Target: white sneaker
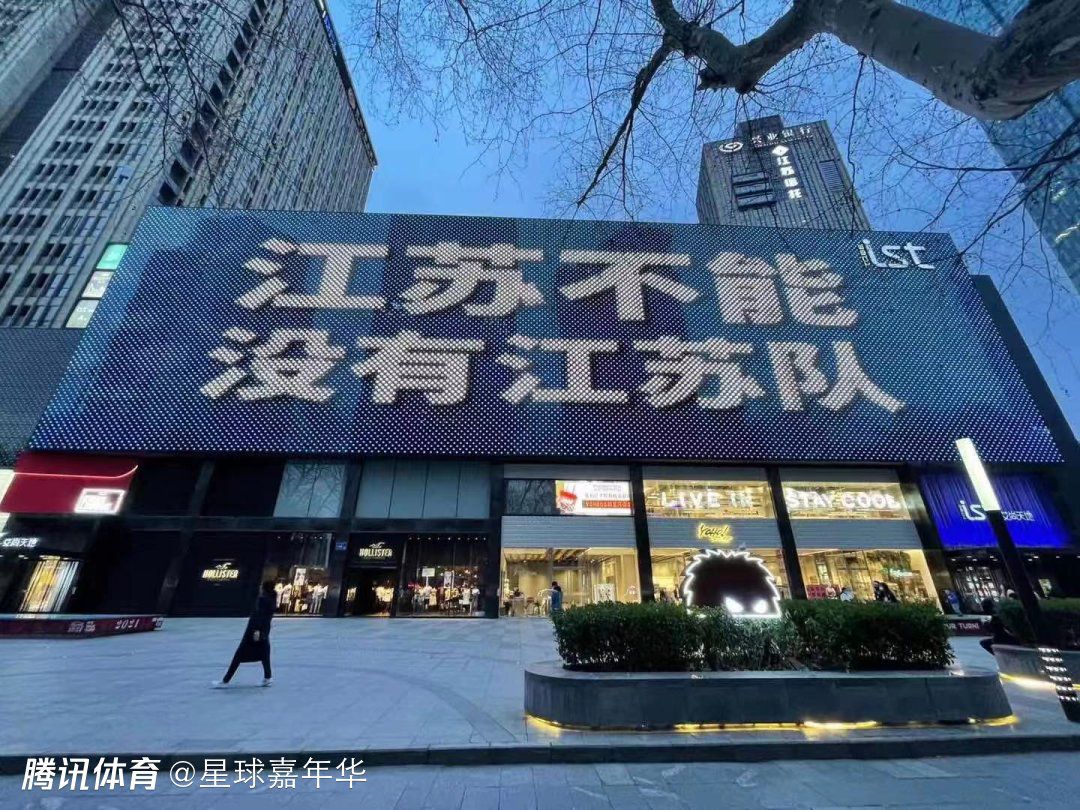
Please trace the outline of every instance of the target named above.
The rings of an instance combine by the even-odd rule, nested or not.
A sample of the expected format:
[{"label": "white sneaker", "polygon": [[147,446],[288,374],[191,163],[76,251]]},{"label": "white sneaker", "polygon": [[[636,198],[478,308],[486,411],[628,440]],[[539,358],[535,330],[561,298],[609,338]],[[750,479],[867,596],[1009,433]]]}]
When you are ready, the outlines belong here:
[{"label": "white sneaker", "polygon": [[212,681],[211,686],[212,688],[219,689],[227,688],[230,685],[221,680],[215,680],[217,681]]},{"label": "white sneaker", "polygon": [[268,687],[272,685],[273,681],[272,678],[264,678],[261,685],[264,687]]}]

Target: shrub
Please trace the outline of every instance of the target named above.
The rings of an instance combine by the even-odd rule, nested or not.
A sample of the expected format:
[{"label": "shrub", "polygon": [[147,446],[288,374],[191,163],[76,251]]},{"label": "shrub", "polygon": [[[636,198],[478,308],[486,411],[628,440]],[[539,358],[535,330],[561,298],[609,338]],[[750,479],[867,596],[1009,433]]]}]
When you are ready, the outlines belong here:
[{"label": "shrub", "polygon": [[795,634],[787,620],[755,620],[735,619],[721,609],[706,609],[689,612],[681,605],[651,603],[639,604],[604,603],[568,609],[552,615],[559,653],[568,668],[593,671],[629,671],[764,670],[791,669],[790,658],[795,648]]},{"label": "shrub", "polygon": [[772,620],[764,619],[736,619],[722,609],[708,609],[697,612],[704,633],[702,655],[705,668],[716,671],[792,670],[797,644],[797,637],[791,623],[785,618]]},{"label": "shrub", "polygon": [[799,660],[813,668],[846,670],[925,669],[942,669],[953,660],[946,619],[936,608],[928,604],[899,604],[848,602],[828,600],[785,601],[782,611],[790,621],[797,636],[796,650]]},{"label": "shrub", "polygon": [[[1080,599],[1052,599],[1040,601],[1044,624],[1049,635],[1048,640],[1061,649],[1080,650]],[[1009,632],[1027,644],[1034,644],[1035,640],[1034,635],[1024,615],[1021,603],[1017,600],[1010,599],[1000,602],[998,608],[999,615]]]},{"label": "shrub", "polygon": [[552,615],[559,653],[568,668],[581,670],[647,672],[712,670],[735,671],[792,669],[798,661],[814,668],[842,670],[939,669],[953,661],[945,618],[931,605],[910,604],[850,603],[831,600],[785,601],[783,618],[775,620],[737,619],[720,609],[686,610],[682,605],[605,603],[571,608]]},{"label": "shrub", "polygon": [[700,657],[703,635],[701,624],[680,605],[652,603],[629,604],[607,602],[583,607],[572,607],[552,615],[560,655],[568,668],[595,671],[683,671],[700,668]]}]

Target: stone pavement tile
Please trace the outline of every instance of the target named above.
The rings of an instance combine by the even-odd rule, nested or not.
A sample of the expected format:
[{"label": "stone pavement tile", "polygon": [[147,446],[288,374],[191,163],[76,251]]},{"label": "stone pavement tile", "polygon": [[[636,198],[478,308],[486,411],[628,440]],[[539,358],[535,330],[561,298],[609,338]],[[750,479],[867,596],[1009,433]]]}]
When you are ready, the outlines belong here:
[{"label": "stone pavement tile", "polygon": [[603,790],[613,807],[619,810],[649,810],[649,804],[636,785],[604,785]]},{"label": "stone pavement tile", "polygon": [[437,795],[444,787],[459,784],[469,787],[498,787],[500,782],[499,768],[495,766],[471,767],[453,767],[447,766],[439,769],[432,784],[432,794]]},{"label": "stone pavement tile", "polygon": [[672,808],[686,808],[687,804],[671,785],[661,785],[659,786],[639,786],[638,791],[649,807],[655,810],[668,810]]},{"label": "stone pavement tile", "polygon": [[626,765],[615,763],[598,763],[594,767],[603,785],[633,785],[634,781],[629,772]]},{"label": "stone pavement tile", "polygon": [[575,784],[568,786],[571,803],[569,807],[573,810],[609,810],[613,806],[600,784],[592,785]]},{"label": "stone pavement tile", "polygon": [[564,783],[541,784],[537,783],[535,792],[537,803],[537,810],[573,810],[573,797],[572,788]]},{"label": "stone pavement tile", "polygon": [[[561,766],[562,774],[566,784],[572,787],[594,787],[599,788],[602,783],[594,765],[590,764],[578,765]],[[547,766],[554,768],[560,768],[560,766]]]},{"label": "stone pavement tile", "polygon": [[439,769],[427,766],[414,766],[390,769],[384,768],[368,768],[368,778],[372,781],[377,781],[383,779],[384,775],[391,774],[401,779],[404,783],[404,788],[394,807],[409,810],[423,806],[431,792],[437,776]]},{"label": "stone pavement tile", "polygon": [[870,761],[866,764],[872,768],[883,772],[895,778],[901,779],[950,778],[959,775],[954,771],[931,763],[918,760],[883,760],[879,761]]},{"label": "stone pavement tile", "polygon": [[500,810],[537,810],[537,798],[536,791],[532,784],[524,785],[518,784],[516,785],[503,786],[498,789]]},{"label": "stone pavement tile", "polygon": [[460,810],[499,810],[500,804],[500,795],[498,787],[475,786],[466,786],[464,795]]},{"label": "stone pavement tile", "polygon": [[683,784],[669,786],[688,807],[697,810],[757,810],[761,807],[755,795],[740,789],[705,783],[681,783]]},{"label": "stone pavement tile", "polygon": [[400,810],[414,810],[419,807],[423,810],[456,810],[461,807],[464,797],[466,786],[462,783],[455,784],[434,785],[429,793],[425,803],[419,806],[415,805],[410,806],[404,805],[399,802]]},{"label": "stone pavement tile", "polygon": [[828,795],[822,797],[821,802],[827,799],[839,805],[852,805],[875,804],[888,807],[931,806],[946,803],[981,802],[1002,799],[1008,795],[1001,786],[986,778],[962,779],[896,779],[885,776],[874,776],[870,770],[853,768],[852,778],[847,781],[839,780],[828,789]]},{"label": "stone pavement tile", "polygon": [[500,780],[499,784],[502,787],[517,785],[533,785],[534,780],[533,771],[533,766],[527,765],[502,766],[499,771]]}]

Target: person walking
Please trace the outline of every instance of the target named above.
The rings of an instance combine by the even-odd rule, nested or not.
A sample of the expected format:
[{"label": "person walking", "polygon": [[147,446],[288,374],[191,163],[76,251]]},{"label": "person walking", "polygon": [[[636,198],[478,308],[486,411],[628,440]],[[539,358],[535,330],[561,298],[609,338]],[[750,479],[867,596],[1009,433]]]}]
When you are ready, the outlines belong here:
[{"label": "person walking", "polygon": [[563,602],[563,592],[561,587],[557,581],[553,581],[551,587],[551,599],[550,603],[552,613],[562,610]]},{"label": "person walking", "polygon": [[258,661],[262,663],[264,677],[261,685],[268,688],[272,683],[269,636],[271,623],[275,608],[275,599],[274,582],[263,582],[261,593],[257,600],[254,612],[249,620],[242,639],[235,652],[224,678],[211,684],[215,688],[223,688],[228,685],[241,663]]}]

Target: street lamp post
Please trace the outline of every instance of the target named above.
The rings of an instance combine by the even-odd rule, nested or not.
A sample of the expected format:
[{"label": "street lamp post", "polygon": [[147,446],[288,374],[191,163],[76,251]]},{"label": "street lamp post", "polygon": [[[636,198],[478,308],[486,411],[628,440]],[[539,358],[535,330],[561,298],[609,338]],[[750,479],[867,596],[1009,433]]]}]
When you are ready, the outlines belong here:
[{"label": "street lamp post", "polygon": [[972,440],[963,437],[955,442],[969,480],[993,530],[1006,569],[1025,616],[1034,634],[1040,665],[1055,688],[1059,701],[1066,716],[1071,722],[1080,722],[1080,702],[1060,652],[1047,630],[1039,600],[1028,576],[1021,556],[1012,538],[1002,512],[1001,505]]}]

